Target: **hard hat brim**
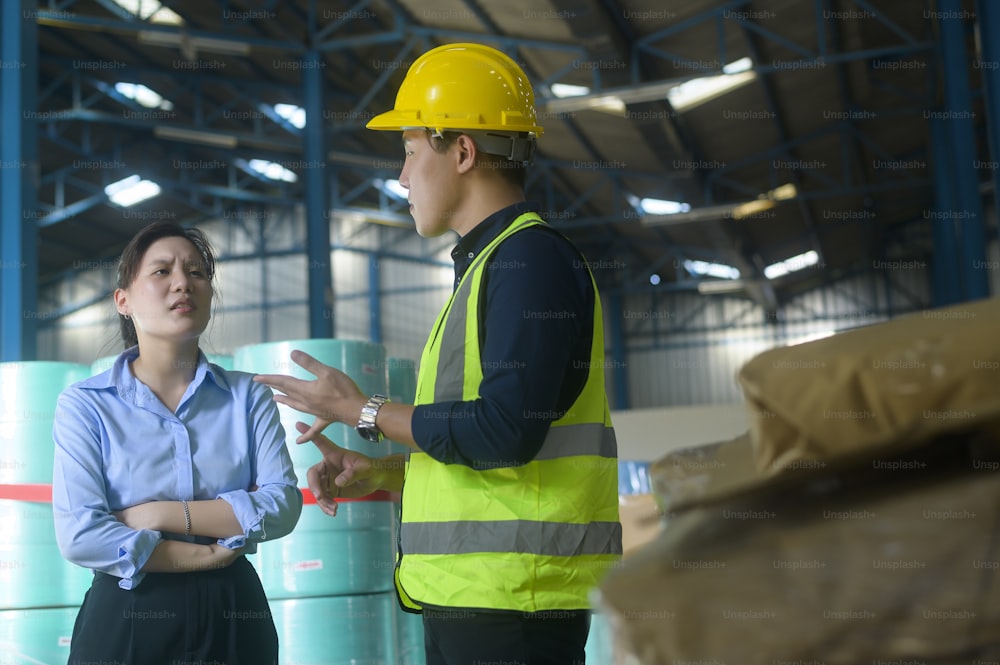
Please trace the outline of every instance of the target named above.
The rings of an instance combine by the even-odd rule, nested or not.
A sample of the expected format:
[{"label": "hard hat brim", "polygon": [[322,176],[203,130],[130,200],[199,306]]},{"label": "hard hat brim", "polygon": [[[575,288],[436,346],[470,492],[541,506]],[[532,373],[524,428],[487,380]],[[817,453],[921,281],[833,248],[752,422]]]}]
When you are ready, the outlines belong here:
[{"label": "hard hat brim", "polygon": [[528,127],[469,122],[467,118],[462,119],[436,118],[431,121],[420,117],[421,113],[417,110],[400,110],[394,109],[374,116],[366,125],[367,129],[382,131],[402,131],[407,129],[424,128],[433,131],[448,131],[469,132],[486,130],[516,134],[525,133],[531,134],[538,138],[544,130],[539,126],[532,126]]},{"label": "hard hat brim", "polygon": [[370,119],[366,125],[367,129],[382,131],[401,131],[405,128],[418,127],[424,127],[426,124],[419,120],[419,112],[391,110],[386,112],[379,114]]}]

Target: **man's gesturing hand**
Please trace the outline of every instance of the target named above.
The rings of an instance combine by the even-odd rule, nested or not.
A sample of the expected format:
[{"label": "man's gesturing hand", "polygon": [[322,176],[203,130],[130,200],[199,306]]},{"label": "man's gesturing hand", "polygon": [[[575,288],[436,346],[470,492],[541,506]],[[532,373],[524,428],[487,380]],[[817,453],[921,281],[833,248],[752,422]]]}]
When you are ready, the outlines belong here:
[{"label": "man's gesturing hand", "polygon": [[307,440],[311,440],[321,452],[323,460],[312,466],[307,472],[308,485],[323,512],[334,517],[337,512],[336,498],[340,497],[355,498],[365,496],[381,488],[384,473],[374,465],[374,460],[360,453],[339,447],[321,433],[309,434],[309,428],[305,423],[297,422],[296,428]]},{"label": "man's gesturing hand", "polygon": [[293,350],[290,357],[297,364],[318,378],[314,380],[305,380],[283,375],[263,374],[254,376],[254,380],[267,385],[283,394],[275,394],[274,400],[296,410],[316,416],[316,420],[296,439],[296,444],[311,440],[333,422],[339,422],[354,426],[358,421],[361,410],[367,399],[352,379],[338,369],[326,365],[301,350]]}]

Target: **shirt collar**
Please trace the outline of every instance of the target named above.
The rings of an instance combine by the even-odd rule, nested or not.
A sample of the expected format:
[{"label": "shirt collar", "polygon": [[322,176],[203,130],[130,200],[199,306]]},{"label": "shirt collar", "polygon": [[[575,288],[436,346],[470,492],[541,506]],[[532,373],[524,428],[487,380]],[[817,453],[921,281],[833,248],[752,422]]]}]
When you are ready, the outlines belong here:
[{"label": "shirt collar", "polygon": [[456,273],[456,284],[473,260],[484,249],[515,219],[524,213],[537,210],[538,204],[528,201],[522,201],[503,208],[490,215],[477,225],[461,238],[452,251],[451,256],[455,263]]},{"label": "shirt collar", "polygon": [[[132,361],[139,356],[139,346],[133,346],[122,352],[117,358],[111,369],[81,382],[80,387],[94,389],[108,389],[115,388],[122,398],[133,399],[135,394],[138,380],[128,367],[128,363]],[[209,363],[204,353],[199,348],[198,355],[198,363],[193,381],[196,389],[207,379],[223,390],[231,392],[231,387],[225,372]]]}]

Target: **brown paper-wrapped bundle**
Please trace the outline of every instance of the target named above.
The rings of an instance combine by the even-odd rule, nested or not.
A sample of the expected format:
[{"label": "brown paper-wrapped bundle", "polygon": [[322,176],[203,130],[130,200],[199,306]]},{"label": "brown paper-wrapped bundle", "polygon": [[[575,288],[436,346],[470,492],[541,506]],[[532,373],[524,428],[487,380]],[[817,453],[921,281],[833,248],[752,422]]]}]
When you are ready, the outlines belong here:
[{"label": "brown paper-wrapped bundle", "polygon": [[744,365],[738,375],[750,416],[754,456],[760,470],[771,471],[813,460],[825,460],[878,450],[885,455],[916,446],[951,431],[994,427],[1000,420],[1000,299],[989,299],[943,309],[922,312],[804,344],[763,352]]},{"label": "brown paper-wrapped bundle", "polygon": [[744,439],[666,457],[650,470],[655,490],[662,492],[665,471],[676,479],[686,472],[704,476],[661,498],[669,513],[664,532],[606,576],[597,595],[597,605],[608,615],[618,644],[644,665],[691,663],[745,665],[860,664],[965,664],[998,662],[1000,651],[1000,465],[995,439],[965,435],[940,439],[900,457],[871,457],[866,464],[840,468],[812,466],[768,477],[752,466],[749,442]]}]

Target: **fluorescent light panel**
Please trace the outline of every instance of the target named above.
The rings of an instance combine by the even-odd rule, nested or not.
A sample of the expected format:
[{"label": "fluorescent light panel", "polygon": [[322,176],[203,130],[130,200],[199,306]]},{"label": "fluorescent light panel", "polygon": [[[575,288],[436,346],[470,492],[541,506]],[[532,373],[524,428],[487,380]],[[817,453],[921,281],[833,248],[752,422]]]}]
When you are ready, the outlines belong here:
[{"label": "fluorescent light panel", "polygon": [[550,89],[553,95],[558,98],[574,97],[589,94],[590,88],[586,86],[558,83],[550,85]]},{"label": "fluorescent light panel", "polygon": [[305,110],[299,106],[288,104],[275,104],[273,108],[276,114],[283,118],[298,129],[304,128],[306,120]]},{"label": "fluorescent light panel", "polygon": [[683,202],[664,200],[652,198],[644,198],[639,200],[638,205],[645,214],[664,215],[676,214],[690,211],[692,207],[688,204]]},{"label": "fluorescent light panel", "polygon": [[674,109],[679,112],[687,111],[749,83],[756,78],[756,73],[752,70],[753,62],[748,56],[722,66],[722,74],[700,77],[680,82],[672,80],[645,83],[606,91],[601,93],[580,92],[586,87],[561,84],[551,84],[550,89],[556,98],[545,103],[545,110],[551,113],[558,113],[582,110],[598,110],[619,112],[624,115],[626,104],[648,102],[669,99]]},{"label": "fluorescent light panel", "polygon": [[697,78],[685,82],[677,86],[668,92],[667,97],[676,111],[682,112],[707,102],[754,80],[756,74],[751,71],[753,64],[749,57],[745,57],[723,66],[723,74]]},{"label": "fluorescent light panel", "polygon": [[296,182],[298,178],[295,173],[278,163],[259,159],[250,159],[248,163],[249,168],[261,175],[267,178],[275,181]]},{"label": "fluorescent light panel", "polygon": [[386,194],[391,197],[400,200],[408,200],[408,189],[402,186],[397,179],[388,179],[383,181],[377,178],[374,182],[377,187]]},{"label": "fluorescent light panel", "polygon": [[811,250],[804,253],[794,256],[782,261],[772,264],[764,268],[764,275],[769,279],[774,279],[783,275],[802,270],[817,264],[819,259],[817,251]]},{"label": "fluorescent light panel", "polygon": [[239,142],[235,136],[163,125],[154,127],[154,136],[161,138],[201,144],[223,148],[235,148]]},{"label": "fluorescent light panel", "polygon": [[171,9],[163,6],[158,0],[110,0],[116,5],[143,20],[152,23],[170,25],[183,25],[183,19]]},{"label": "fluorescent light panel", "polygon": [[214,53],[223,55],[244,56],[250,54],[250,45],[242,41],[188,35],[176,32],[170,32],[147,30],[143,30],[138,33],[138,39],[140,43],[156,46],[181,49],[182,53],[190,60],[194,60],[198,53]]},{"label": "fluorescent light panel", "polygon": [[159,194],[161,190],[159,185],[149,180],[142,179],[140,175],[136,174],[106,186],[104,190],[111,202],[122,207],[129,207]]},{"label": "fluorescent light panel", "polygon": [[698,293],[705,295],[716,294],[738,293],[746,290],[746,285],[743,280],[711,280],[698,282],[697,289]]},{"label": "fluorescent light panel", "polygon": [[740,271],[735,267],[722,264],[697,260],[685,260],[683,263],[684,267],[691,273],[695,275],[716,277],[721,279],[734,280],[740,278]]},{"label": "fluorescent light panel", "polygon": [[172,110],[174,104],[143,84],[124,82],[117,82],[114,87],[117,92],[126,97],[135,101],[146,108],[156,108],[166,110]]}]

